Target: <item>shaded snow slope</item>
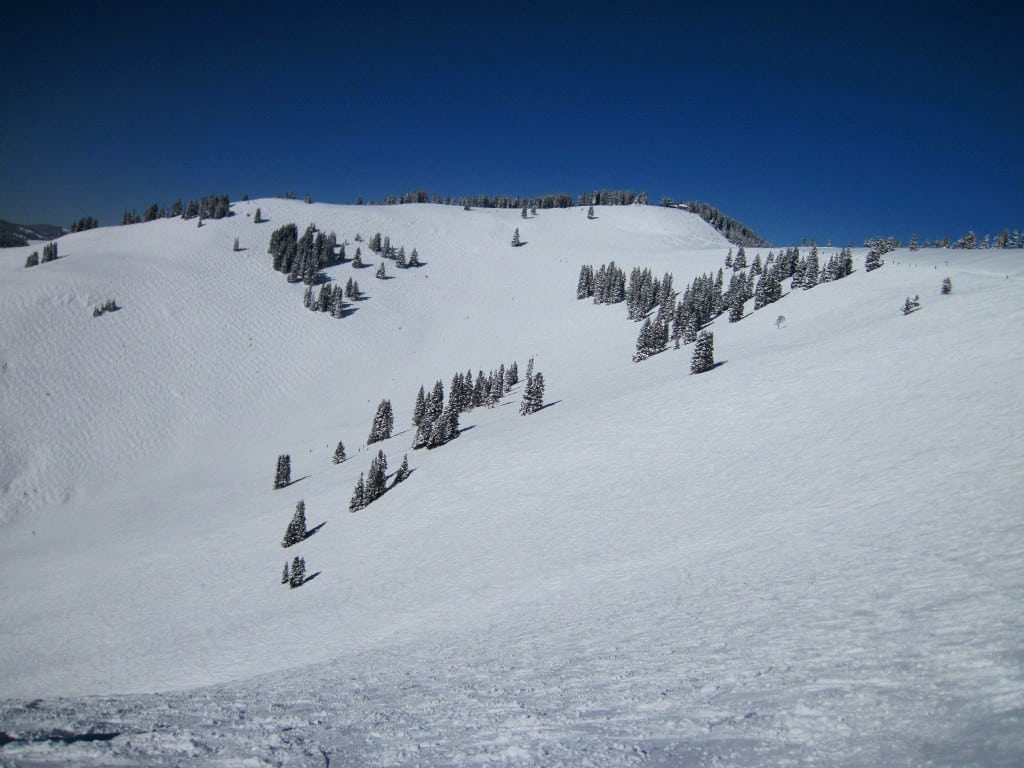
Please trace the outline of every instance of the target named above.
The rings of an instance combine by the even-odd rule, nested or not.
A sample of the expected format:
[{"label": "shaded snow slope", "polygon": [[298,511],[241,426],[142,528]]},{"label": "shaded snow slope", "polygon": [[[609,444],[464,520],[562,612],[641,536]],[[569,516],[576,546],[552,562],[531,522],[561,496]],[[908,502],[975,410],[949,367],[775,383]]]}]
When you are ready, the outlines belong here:
[{"label": "shaded snow slope", "polygon": [[[102,743],[11,742],[0,756],[91,759],[311,760],[324,750],[335,764],[380,765],[496,760],[512,763],[824,763],[1017,763],[1024,698],[1024,578],[1022,410],[1021,265],[1016,252],[897,251],[881,270],[835,282],[792,294],[736,324],[714,322],[717,369],[689,377],[689,348],[630,363],[638,328],[624,310],[574,300],[579,265],[609,262],[674,272],[676,289],[723,262],[728,245],[694,215],[654,208],[543,211],[524,222],[517,211],[466,211],[438,206],[346,207],[265,200],[235,205],[236,217],[203,224],[171,220],[67,236],[59,261],[24,271],[22,250],[0,254],[0,333],[3,339],[0,594],[2,729],[13,735],[106,723],[124,735]],[[548,408],[526,419],[517,415],[519,388],[498,407],[466,413],[460,438],[436,450],[409,452],[413,476],[358,515],[346,512],[351,489],[372,455],[362,446],[379,399],[392,398],[398,435],[382,445],[394,470],[413,437],[406,430],[418,386],[517,359],[522,373],[531,354],[548,382]],[[428,263],[381,283],[365,268],[356,277],[369,298],[343,321],[304,310],[299,287],[269,268],[269,232],[287,221],[316,224],[346,240],[380,231]],[[318,534],[285,552],[279,543],[299,497]],[[17,698],[181,690],[211,684],[201,691],[24,706]],[[279,585],[281,565],[299,553],[317,578],[297,591]],[[286,451],[297,484],[272,492],[273,461]],[[93,319],[90,308],[110,297],[125,309]],[[329,460],[339,438],[352,458],[338,467]],[[904,318],[898,307],[916,293],[923,309]],[[348,263],[327,271],[342,282],[354,271]],[[257,226],[246,215],[259,206],[271,221]],[[515,226],[527,245],[508,246]],[[937,295],[946,274],[955,292]]]}]

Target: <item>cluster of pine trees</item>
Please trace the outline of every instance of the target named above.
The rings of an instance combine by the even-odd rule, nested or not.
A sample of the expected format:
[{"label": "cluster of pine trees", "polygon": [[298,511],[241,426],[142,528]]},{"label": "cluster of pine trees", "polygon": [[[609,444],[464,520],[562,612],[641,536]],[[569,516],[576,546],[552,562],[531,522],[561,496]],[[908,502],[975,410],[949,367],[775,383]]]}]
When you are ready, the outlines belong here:
[{"label": "cluster of pine trees", "polygon": [[312,284],[307,287],[304,294],[304,305],[308,310],[328,313],[334,318],[339,319],[345,316],[346,305],[344,301],[345,295],[344,290],[340,284],[327,282],[321,285],[318,295],[314,296]]},{"label": "cluster of pine trees", "polygon": [[478,407],[492,407],[498,404],[504,395],[519,382],[518,365],[514,360],[508,368],[503,364],[486,374],[481,368],[474,379],[472,370],[468,369],[465,374],[457,371],[452,377],[446,405],[444,386],[442,380],[437,380],[429,393],[421,385],[414,404],[412,423],[416,431],[413,443],[415,449],[423,447],[430,449],[442,445],[457,436],[459,431],[459,415]]},{"label": "cluster of pine trees", "polygon": [[121,224],[126,225],[144,222],[149,222],[157,219],[181,217],[186,220],[196,218],[201,219],[222,219],[233,215],[228,195],[212,195],[183,203],[180,199],[174,202],[169,208],[153,202],[140,216],[135,210],[123,212]]},{"label": "cluster of pine trees", "polygon": [[1015,249],[1024,248],[1024,237],[1017,228],[1011,232],[1007,227],[1003,230],[994,236],[987,234],[979,238],[974,231],[969,231],[960,238],[952,242],[948,235],[941,239],[937,239],[933,241],[925,240],[923,244],[920,242],[917,233],[913,234],[908,246],[911,251],[916,251],[922,248],[987,249],[991,248],[1000,249]]},{"label": "cluster of pine trees", "polygon": [[36,266],[42,263],[53,261],[58,259],[58,243],[55,241],[49,243],[43,247],[43,252],[41,260],[37,251],[33,251],[26,259],[25,268]]},{"label": "cluster of pine trees", "polygon": [[[583,192],[577,196],[567,193],[558,193],[535,196],[488,195],[466,196],[442,196],[422,190],[397,196],[390,195],[381,201],[367,200],[365,204],[374,205],[381,204],[385,205],[427,203],[450,205],[461,205],[464,209],[479,208],[506,209],[526,208],[533,209],[535,214],[537,208],[545,209],[566,208],[589,205],[648,205],[647,193],[627,190],[602,190]],[[357,199],[357,205],[364,205],[364,197],[360,195]]]},{"label": "cluster of pine trees", "polygon": [[725,267],[733,271],[726,287],[723,270],[699,276],[685,289],[681,298],[674,289],[672,273],[666,273],[659,279],[647,268],[634,267],[627,283],[624,272],[612,262],[595,270],[590,264],[581,267],[577,285],[577,299],[592,297],[594,302],[612,304],[626,301],[628,319],[641,323],[633,360],[639,362],[665,350],[671,339],[677,348],[696,341],[702,329],[725,311],[732,323],[743,319],[745,303],[753,298],[755,311],[779,300],[783,294],[782,281],[791,277],[793,287],[811,288],[818,284],[847,277],[853,270],[852,251],[848,247],[831,256],[825,265],[820,265],[817,247],[813,242],[807,256],[802,256],[798,248],[790,247],[776,255],[772,250],[763,264],[758,253],[749,266],[745,247],[741,244],[735,254],[730,248],[725,260]]},{"label": "cluster of pine trees", "polygon": [[273,269],[287,275],[287,280],[292,283],[301,282],[310,287],[321,279],[320,269],[345,262],[344,243],[336,255],[337,237],[334,232],[326,234],[316,228],[315,224],[310,224],[299,238],[296,223],[287,223],[272,232],[267,251],[272,258]]},{"label": "cluster of pine trees", "polygon": [[[372,236],[368,245],[370,250],[386,259],[392,260],[399,269],[422,267],[417,249],[413,248],[407,258],[404,246],[400,246],[396,249],[391,242],[390,236],[383,236],[378,232]],[[380,269],[384,269],[382,263]],[[382,273],[377,277],[383,277]]]},{"label": "cluster of pine trees", "polygon": [[306,565],[303,557],[296,556],[292,561],[290,570],[287,560],[282,574],[281,584],[288,584],[290,588],[295,588],[300,586],[305,583],[305,579]]},{"label": "cluster of pine trees", "polygon": [[99,227],[98,220],[94,217],[83,217],[71,223],[70,232],[73,233],[81,232]]},{"label": "cluster of pine trees", "polygon": [[[382,449],[372,460],[368,473],[361,473],[350,500],[349,511],[354,512],[366,508],[374,501],[379,498],[388,490],[387,483],[387,459]],[[403,481],[409,476],[410,472],[406,455],[394,477],[392,487]]]},{"label": "cluster of pine trees", "polygon": [[93,313],[93,317],[99,317],[106,313],[120,310],[122,308],[117,305],[116,301],[111,299],[98,306],[94,307]]},{"label": "cluster of pine trees", "polygon": [[577,300],[592,297],[595,304],[613,304],[623,302],[626,296],[626,277],[624,271],[616,266],[613,260],[607,265],[601,265],[596,272],[592,266],[588,265],[581,267],[577,288]]}]

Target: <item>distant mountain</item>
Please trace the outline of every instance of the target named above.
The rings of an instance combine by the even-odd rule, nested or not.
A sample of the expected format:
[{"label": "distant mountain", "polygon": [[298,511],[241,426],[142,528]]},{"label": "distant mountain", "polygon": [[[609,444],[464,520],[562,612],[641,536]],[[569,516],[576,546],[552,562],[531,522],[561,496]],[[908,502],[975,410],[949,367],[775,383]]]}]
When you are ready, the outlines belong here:
[{"label": "distant mountain", "polygon": [[0,219],[0,247],[11,247],[27,245],[29,241],[38,240],[51,240],[61,236],[65,232],[62,226],[44,224],[22,225]]}]

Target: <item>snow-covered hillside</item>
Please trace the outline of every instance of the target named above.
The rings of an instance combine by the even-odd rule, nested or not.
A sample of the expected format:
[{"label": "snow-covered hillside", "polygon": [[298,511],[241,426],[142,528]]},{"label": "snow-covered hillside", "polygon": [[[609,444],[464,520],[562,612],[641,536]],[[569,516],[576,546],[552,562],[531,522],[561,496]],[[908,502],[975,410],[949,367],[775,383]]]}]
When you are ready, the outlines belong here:
[{"label": "snow-covered hillside", "polygon": [[[1017,251],[896,251],[882,269],[854,275],[788,296],[734,324],[714,322],[717,369],[690,377],[690,347],[631,363],[638,328],[619,306],[574,299],[579,267],[607,262],[673,272],[677,289],[723,263],[729,244],[691,213],[651,207],[545,210],[524,222],[518,212],[433,206],[357,207],[260,200],[234,205],[235,217],[202,224],[175,219],[64,236],[59,260],[24,270],[27,248],[0,251],[0,731],[29,741],[0,742],[0,761],[312,763],[386,765],[462,763],[589,764],[1018,764],[1024,757],[1024,528],[1020,500],[1024,485],[1024,348],[1019,339],[1024,268]],[[348,241],[380,232],[427,264],[381,281],[347,263],[326,270],[333,281],[355,275],[368,298],[343,320],[303,309],[303,289],[270,268],[270,232],[287,222],[314,223]],[[419,385],[516,360],[522,372],[531,355],[547,380],[547,409],[519,417],[520,385],[499,407],[465,413],[459,438],[433,451],[411,451],[410,418]],[[381,447],[394,470],[407,451],[413,476],[357,515],[347,512],[353,485]],[[382,397],[395,405],[396,437],[361,450]],[[279,543],[299,498],[317,535],[286,551]],[[317,577],[296,591],[280,586],[281,565],[297,553]],[[57,731],[120,733],[109,740],[67,744],[44,740]],[[293,485],[272,491],[274,463],[282,452],[291,455]],[[92,308],[110,298],[124,309],[93,318]],[[898,308],[917,293],[922,310],[903,317]],[[339,439],[348,447],[348,462],[330,462]],[[526,245],[509,245],[517,226]],[[954,293],[938,295],[947,274]]]}]

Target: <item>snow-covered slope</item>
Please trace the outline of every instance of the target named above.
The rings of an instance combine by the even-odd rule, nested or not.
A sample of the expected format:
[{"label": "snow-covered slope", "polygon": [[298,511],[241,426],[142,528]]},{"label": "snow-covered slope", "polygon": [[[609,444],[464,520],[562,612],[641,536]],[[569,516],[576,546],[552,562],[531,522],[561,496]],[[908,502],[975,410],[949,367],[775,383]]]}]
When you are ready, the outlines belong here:
[{"label": "snow-covered slope", "polygon": [[[689,348],[630,363],[638,328],[624,310],[574,300],[579,265],[615,262],[673,272],[677,288],[722,263],[729,245],[692,214],[652,207],[552,210],[523,221],[517,212],[427,206],[349,207],[263,199],[234,205],[235,217],[202,225],[173,219],[62,237],[59,261],[24,270],[25,248],[0,252],[0,626],[0,728],[13,735],[106,722],[123,735],[103,744],[8,743],[0,756],[151,759],[319,758],[318,749],[355,764],[447,764],[475,758],[527,763],[732,762],[1015,762],[1022,757],[1024,582],[1022,409],[1021,264],[1015,252],[896,251],[883,269],[791,294],[736,324],[714,323],[717,370],[689,377]],[[528,418],[517,415],[518,389],[499,407],[466,413],[460,438],[432,452],[410,451],[411,478],[357,515],[346,512],[353,485],[380,446],[394,469],[413,438],[407,428],[418,386],[517,360],[522,371],[531,355],[546,378],[548,408]],[[341,240],[382,232],[427,263],[379,282],[367,268],[356,276],[369,298],[342,321],[303,309],[302,289],[271,270],[266,248],[272,229],[289,221],[335,231]],[[378,401],[394,404],[397,436],[370,451],[362,448]],[[318,534],[285,552],[279,541],[300,497]],[[297,591],[280,586],[281,566],[296,553],[318,577]],[[76,726],[61,705],[26,707],[18,698],[117,694],[110,700],[75,699]],[[293,486],[270,490],[277,454],[291,454]],[[94,319],[91,308],[109,298],[125,308]],[[920,293],[923,309],[904,318],[898,307]],[[329,459],[341,439],[351,459],[338,467]],[[343,282],[354,270],[346,263],[327,272]],[[279,735],[284,726],[302,733],[301,746]],[[508,246],[516,226],[526,246]],[[937,295],[946,274],[955,292]],[[258,206],[269,223],[252,224]]]}]

